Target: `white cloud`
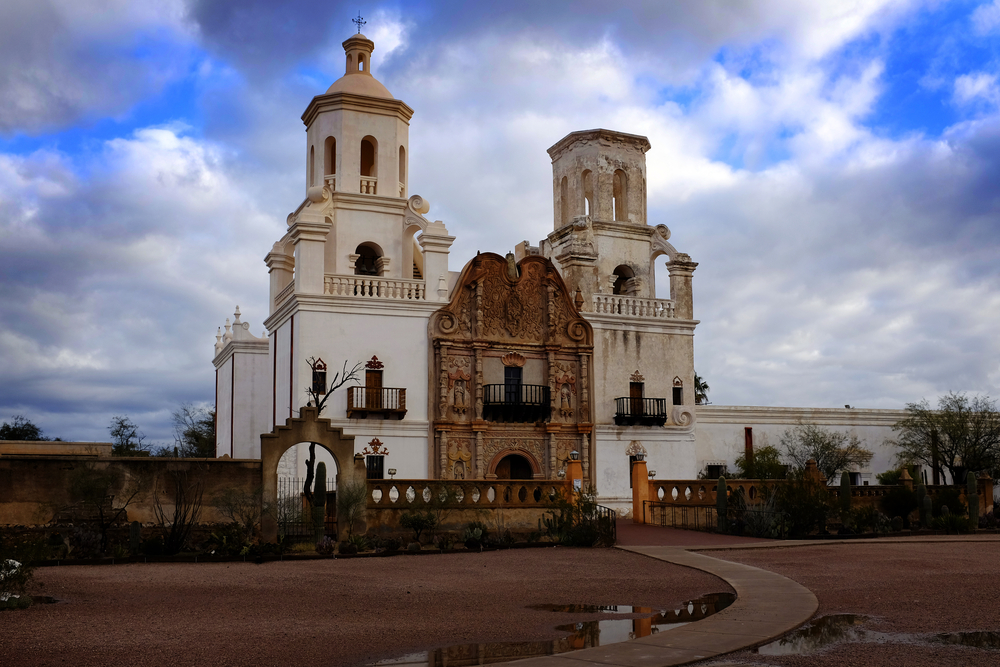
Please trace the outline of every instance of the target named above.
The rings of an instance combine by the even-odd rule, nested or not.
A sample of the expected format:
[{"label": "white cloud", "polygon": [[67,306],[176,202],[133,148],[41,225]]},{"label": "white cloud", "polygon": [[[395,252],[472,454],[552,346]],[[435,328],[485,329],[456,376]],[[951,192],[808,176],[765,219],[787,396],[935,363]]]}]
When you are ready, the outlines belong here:
[{"label": "white cloud", "polygon": [[971,20],[975,33],[981,35],[987,35],[997,31],[1000,26],[1000,0],[994,0],[990,3],[985,3],[977,7],[971,15]]},{"label": "white cloud", "polygon": [[975,72],[959,76],[955,81],[954,88],[954,101],[960,105],[968,105],[980,102],[987,102],[994,105],[1000,102],[1000,89],[997,84],[997,75],[986,72]]}]

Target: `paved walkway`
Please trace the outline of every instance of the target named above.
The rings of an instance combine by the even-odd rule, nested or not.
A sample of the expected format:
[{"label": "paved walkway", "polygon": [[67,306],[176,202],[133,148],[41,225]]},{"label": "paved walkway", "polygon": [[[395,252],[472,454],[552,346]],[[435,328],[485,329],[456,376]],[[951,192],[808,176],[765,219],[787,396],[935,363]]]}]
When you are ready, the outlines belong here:
[{"label": "paved walkway", "polygon": [[719,548],[776,546],[776,541],[727,536],[618,522],[618,548],[713,574],[726,581],[736,591],[737,600],[724,610],[705,619],[635,640],[517,662],[518,667],[585,667],[589,665],[606,665],[645,667],[664,667],[689,663],[765,643],[784,634],[808,621],[818,608],[818,601],[811,591],[786,577],[754,567],[722,560],[687,550],[694,548]]}]

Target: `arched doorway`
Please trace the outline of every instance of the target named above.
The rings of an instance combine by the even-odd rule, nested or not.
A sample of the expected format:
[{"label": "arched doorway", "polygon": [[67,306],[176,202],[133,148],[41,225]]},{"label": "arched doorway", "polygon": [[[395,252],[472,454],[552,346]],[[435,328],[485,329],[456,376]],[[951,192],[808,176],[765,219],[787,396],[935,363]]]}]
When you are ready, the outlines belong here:
[{"label": "arched doorway", "polygon": [[501,459],[497,464],[495,469],[495,473],[498,479],[503,479],[524,480],[533,478],[533,469],[531,464],[524,456],[517,454],[509,454]]},{"label": "arched doorway", "polygon": [[[336,488],[342,488],[345,482],[355,479],[364,482],[366,475],[363,457],[354,458],[354,436],[344,436],[341,429],[331,427],[329,419],[319,418],[317,408],[305,407],[300,410],[301,417],[287,419],[284,425],[276,426],[273,432],[261,435],[261,445],[263,502],[266,506],[275,507],[278,501],[278,467],[283,454],[300,443],[316,443],[331,454],[336,465],[334,476]],[[278,535],[278,522],[271,512],[260,521],[264,541],[276,543]],[[343,533],[343,527],[338,525],[338,530]]]},{"label": "arched doorway", "polygon": [[320,463],[324,463],[325,473],[322,485],[327,492],[325,518],[326,534],[335,539],[337,535],[336,496],[336,485],[339,469],[336,457],[320,443],[301,442],[287,449],[278,460],[277,501],[274,507],[279,536],[289,541],[313,541],[315,532],[312,514],[312,497],[319,485]]}]

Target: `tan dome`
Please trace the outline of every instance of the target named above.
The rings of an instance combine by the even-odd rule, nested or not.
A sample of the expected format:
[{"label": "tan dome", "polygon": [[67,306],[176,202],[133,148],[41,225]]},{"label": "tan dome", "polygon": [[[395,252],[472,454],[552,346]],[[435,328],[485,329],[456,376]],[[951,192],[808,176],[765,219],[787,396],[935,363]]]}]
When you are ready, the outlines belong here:
[{"label": "tan dome", "polygon": [[345,75],[333,83],[325,94],[344,93],[389,99],[394,99],[392,95],[384,85],[372,76],[365,73],[358,72]]}]

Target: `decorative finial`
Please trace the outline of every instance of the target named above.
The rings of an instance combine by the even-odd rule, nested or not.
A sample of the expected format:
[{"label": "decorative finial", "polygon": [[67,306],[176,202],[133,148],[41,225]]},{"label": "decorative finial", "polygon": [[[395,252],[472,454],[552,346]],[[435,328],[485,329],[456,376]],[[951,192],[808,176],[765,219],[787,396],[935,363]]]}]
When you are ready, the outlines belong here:
[{"label": "decorative finial", "polygon": [[361,27],[365,25],[366,21],[362,17],[359,11],[358,17],[352,20],[357,26],[358,34],[362,33],[361,32]]},{"label": "decorative finial", "polygon": [[235,309],[234,316],[234,320],[233,324],[236,325],[242,324],[241,320],[240,319],[241,315],[240,310],[238,304]]}]

